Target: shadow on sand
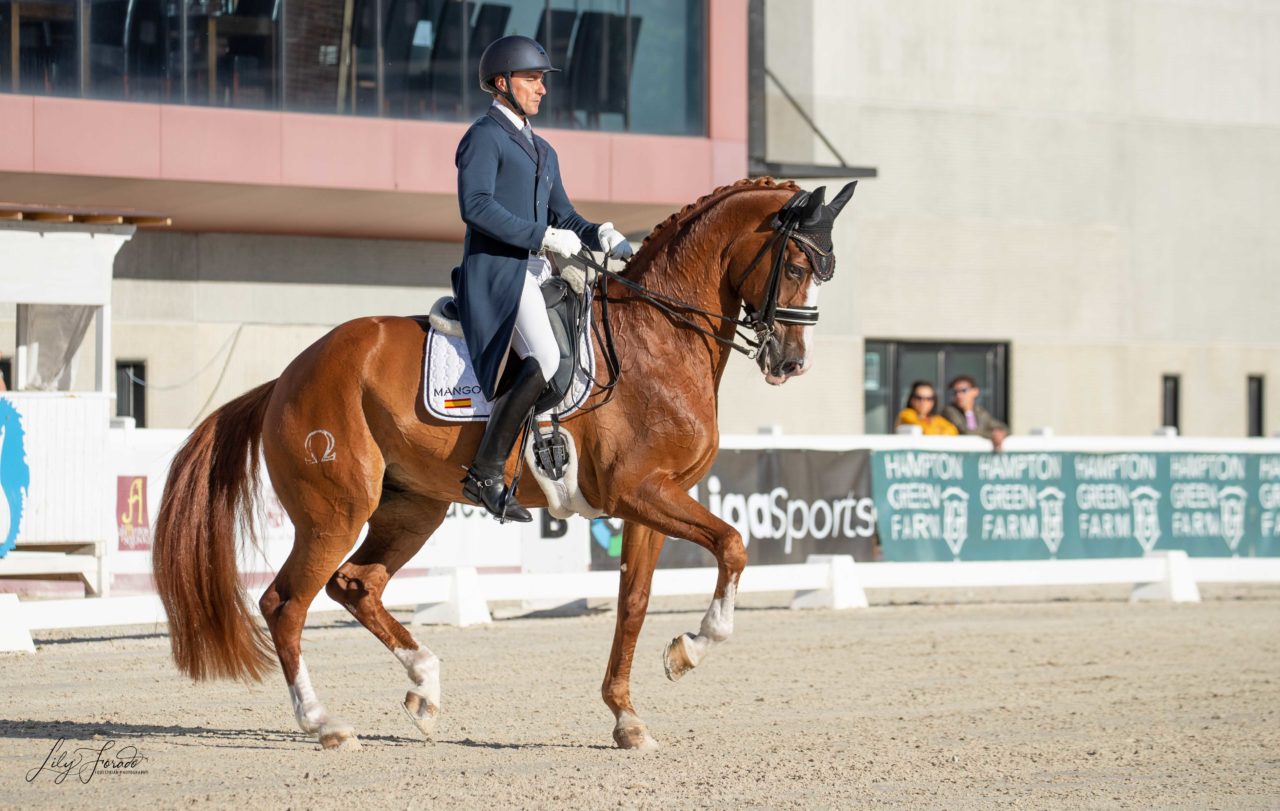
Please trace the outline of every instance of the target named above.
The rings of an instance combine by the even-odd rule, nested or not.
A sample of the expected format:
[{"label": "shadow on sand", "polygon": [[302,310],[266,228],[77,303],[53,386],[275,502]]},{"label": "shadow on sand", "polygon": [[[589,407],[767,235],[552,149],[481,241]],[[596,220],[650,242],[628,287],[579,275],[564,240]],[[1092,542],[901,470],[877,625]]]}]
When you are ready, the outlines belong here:
[{"label": "shadow on sand", "polygon": [[[25,739],[51,741],[63,738],[69,741],[106,740],[127,740],[134,742],[157,737],[169,738],[170,745],[259,749],[278,749],[280,744],[303,746],[317,746],[316,738],[300,731],[255,728],[245,729],[227,729],[113,722],[80,722],[60,720],[18,720],[0,719],[0,739]],[[362,742],[379,742],[397,745],[423,745],[422,739],[388,735],[358,735]]]},{"label": "shadow on sand", "polygon": [[[0,719],[0,739],[25,739],[51,742],[63,738],[69,742],[88,741],[126,740],[135,745],[150,738],[164,737],[169,745],[253,749],[280,749],[282,744],[307,748],[319,746],[313,736],[300,732],[258,728],[244,729],[226,729],[112,722],[79,722],[60,720],[18,720]],[[606,745],[527,742],[523,743],[482,741],[467,739],[439,740],[435,744],[477,748],[518,750],[559,748],[568,749],[613,749]],[[359,734],[360,742],[376,742],[398,746],[422,746],[427,743],[424,739],[399,736]]]}]

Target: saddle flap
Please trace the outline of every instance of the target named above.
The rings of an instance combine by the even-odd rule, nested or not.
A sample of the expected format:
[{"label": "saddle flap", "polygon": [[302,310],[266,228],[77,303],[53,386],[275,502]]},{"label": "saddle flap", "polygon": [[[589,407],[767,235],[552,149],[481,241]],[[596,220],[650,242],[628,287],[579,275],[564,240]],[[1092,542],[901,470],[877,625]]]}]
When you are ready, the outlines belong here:
[{"label": "saddle flap", "polygon": [[569,283],[559,277],[554,277],[543,283],[541,289],[554,336],[558,346],[561,360],[556,372],[548,382],[535,407],[537,412],[541,413],[557,405],[564,399],[572,384],[578,365],[577,360],[580,336],[580,326],[581,300],[574,293]]}]

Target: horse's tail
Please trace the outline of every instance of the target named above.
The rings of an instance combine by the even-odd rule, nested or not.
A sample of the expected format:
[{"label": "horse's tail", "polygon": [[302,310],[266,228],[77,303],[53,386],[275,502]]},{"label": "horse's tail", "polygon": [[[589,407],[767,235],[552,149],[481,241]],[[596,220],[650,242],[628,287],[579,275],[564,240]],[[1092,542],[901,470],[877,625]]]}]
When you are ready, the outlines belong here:
[{"label": "horse's tail", "polygon": [[253,507],[259,476],[259,456],[265,411],[276,383],[273,379],[221,407],[199,424],[178,452],[171,465],[155,527],[152,552],[155,583],[168,617],[172,653],[177,667],[193,679],[228,678],[260,680],[272,662],[272,646],[257,622],[237,573],[237,526],[246,538],[254,540]]}]

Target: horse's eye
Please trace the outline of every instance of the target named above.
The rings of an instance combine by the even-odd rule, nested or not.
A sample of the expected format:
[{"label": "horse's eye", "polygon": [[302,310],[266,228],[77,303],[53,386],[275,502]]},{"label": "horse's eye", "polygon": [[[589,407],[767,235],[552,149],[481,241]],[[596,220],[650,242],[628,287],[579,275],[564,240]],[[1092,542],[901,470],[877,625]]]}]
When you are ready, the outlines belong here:
[{"label": "horse's eye", "polygon": [[805,270],[802,266],[792,263],[786,265],[787,276],[794,280],[798,280],[803,277]]}]

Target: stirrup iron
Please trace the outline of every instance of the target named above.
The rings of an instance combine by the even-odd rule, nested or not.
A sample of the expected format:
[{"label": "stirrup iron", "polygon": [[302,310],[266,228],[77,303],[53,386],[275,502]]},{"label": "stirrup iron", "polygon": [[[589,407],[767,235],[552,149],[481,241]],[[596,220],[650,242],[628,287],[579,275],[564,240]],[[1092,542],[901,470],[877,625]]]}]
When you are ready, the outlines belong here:
[{"label": "stirrup iron", "polygon": [[568,446],[564,435],[560,429],[559,421],[553,418],[551,431],[545,434],[535,427],[534,433],[533,450],[534,459],[539,471],[552,480],[559,481],[563,479],[569,460]]}]

